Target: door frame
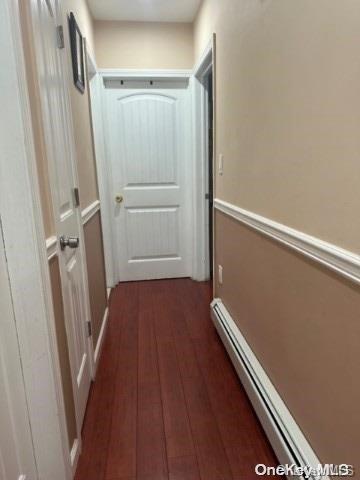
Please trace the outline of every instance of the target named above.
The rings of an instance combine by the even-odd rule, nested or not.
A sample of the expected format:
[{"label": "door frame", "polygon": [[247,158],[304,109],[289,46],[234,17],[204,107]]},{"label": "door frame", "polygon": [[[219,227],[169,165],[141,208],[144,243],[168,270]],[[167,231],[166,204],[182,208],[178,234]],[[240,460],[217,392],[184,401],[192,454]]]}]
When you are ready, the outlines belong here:
[{"label": "door frame", "polygon": [[[194,234],[194,247],[193,245],[194,257],[193,263],[194,265],[193,278],[198,281],[204,281],[209,279],[210,274],[209,243],[211,240],[209,237],[207,201],[205,197],[208,189],[209,156],[208,151],[208,108],[206,79],[210,70],[212,70],[213,76],[213,161],[213,191],[215,194],[215,143],[216,139],[215,128],[215,35],[214,33],[202,55],[193,70],[193,103],[194,149],[193,174],[194,184],[193,188],[194,192],[193,228]],[[213,272],[215,272],[214,267],[214,213],[213,215],[213,236],[212,240],[213,246]]]},{"label": "door frame", "polygon": [[72,479],[73,473],[68,445],[66,420],[56,336],[54,314],[44,228],[42,216],[29,100],[21,31],[19,4],[13,0],[0,0],[1,22],[0,62],[5,66],[0,77],[0,90],[6,93],[0,113],[1,130],[0,181],[0,211],[13,305],[20,351],[25,389],[34,450],[39,477],[55,480]]},{"label": "door frame", "polygon": [[[103,138],[105,114],[104,85],[105,80],[122,78],[135,79],[188,79],[192,100],[192,148],[193,154],[192,163],[193,229],[192,240],[192,279],[202,281],[209,279],[209,232],[207,226],[206,202],[205,195],[207,191],[208,169],[208,148],[207,129],[208,125],[207,108],[207,96],[205,80],[210,69],[212,69],[213,77],[213,103],[214,107],[213,118],[214,135],[213,156],[213,189],[215,193],[215,145],[216,141],[215,128],[215,87],[216,83],[215,60],[215,35],[214,33],[201,58],[192,70],[168,70],[96,69],[95,62],[92,62],[93,78],[91,92],[92,111],[94,127],[94,139],[96,154],[96,161],[99,178],[99,186],[104,232],[104,245],[107,268],[107,281],[108,287],[114,287],[120,280],[116,265],[116,235],[112,220],[111,207],[109,200],[109,189],[111,173],[110,167],[106,161],[108,154]],[[213,272],[215,255],[213,254]],[[213,231],[213,245],[215,235]]]},{"label": "door frame", "polygon": [[[159,79],[172,81],[181,80],[188,80],[192,105],[192,97],[193,93],[192,84],[192,77],[193,71],[188,69],[97,69],[96,75],[93,70],[97,68],[93,60],[91,65],[93,79],[91,81],[92,86],[90,90],[94,131],[94,139],[96,155],[96,162],[98,174],[98,181],[102,215],[104,242],[105,257],[108,268],[106,269],[107,285],[109,288],[113,287],[121,280],[118,270],[116,260],[116,247],[117,237],[113,222],[112,208],[110,202],[110,190],[111,166],[106,160],[109,156],[108,148],[104,139],[106,109],[104,80],[116,80],[120,78],[139,80],[155,80]],[[192,240],[190,248],[190,257],[193,258],[193,253],[194,243]]]},{"label": "door frame", "polygon": [[98,182],[99,196],[101,208],[101,222],[103,235],[105,266],[106,280],[107,290],[112,288],[118,283],[115,267],[116,264],[114,255],[113,240],[114,236],[113,223],[110,216],[110,208],[108,191],[109,191],[109,176],[106,158],[106,148],[104,138],[103,107],[102,106],[103,92],[103,81],[97,67],[95,60],[86,48],[88,82],[94,146]]}]

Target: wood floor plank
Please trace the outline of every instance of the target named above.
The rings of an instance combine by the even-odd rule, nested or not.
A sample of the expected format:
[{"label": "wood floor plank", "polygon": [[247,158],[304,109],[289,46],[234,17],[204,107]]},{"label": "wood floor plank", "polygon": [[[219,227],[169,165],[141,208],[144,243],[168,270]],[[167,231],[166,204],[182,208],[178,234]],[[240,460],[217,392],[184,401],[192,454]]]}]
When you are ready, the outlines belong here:
[{"label": "wood floor plank", "polygon": [[204,480],[218,480],[222,479],[227,480],[232,478],[230,467],[218,428],[215,417],[211,409],[211,405],[205,385],[203,381],[195,378],[189,378],[183,380],[185,395],[189,413],[191,427],[198,459],[201,477]]},{"label": "wood floor plank", "polygon": [[[155,478],[160,480],[168,479],[168,474],[167,457],[164,426],[163,409],[162,402],[158,402],[156,397],[152,396],[141,395],[138,399],[137,445],[137,479]],[[139,349],[138,353],[139,357],[138,388],[150,384],[160,392],[160,381],[154,323],[155,315],[155,307],[156,303],[153,295],[154,285],[152,282],[141,282],[139,289]]]},{"label": "wood floor plank", "polygon": [[225,459],[223,450],[219,450],[218,445],[210,445],[206,446],[197,447],[197,453],[200,471],[201,479],[204,480],[238,480],[238,477],[235,476],[233,477],[228,460],[225,452]]},{"label": "wood floor plank", "polygon": [[156,314],[154,317],[154,324],[155,326],[157,343],[167,342],[172,341],[173,335],[171,325],[171,300],[168,294],[169,283],[170,282],[166,281],[156,282],[152,282],[152,294],[154,303],[156,306]]},{"label": "wood floor plank", "polygon": [[179,457],[193,456],[195,453],[189,421],[179,369],[177,362],[176,350],[172,341],[168,343],[160,343],[158,346],[160,377],[161,385],[162,401],[164,416],[165,433],[168,458]]},{"label": "wood floor plank", "polygon": [[134,394],[118,395],[116,399],[116,405],[112,421],[110,442],[108,448],[106,473],[105,480],[109,480],[114,477],[127,477],[136,475],[136,434],[137,416],[136,391]]},{"label": "wood floor plank", "polygon": [[193,377],[197,377],[201,376],[200,368],[199,367],[193,342],[191,338],[186,318],[183,307],[178,298],[182,291],[177,289],[183,286],[187,280],[180,279],[176,284],[177,288],[173,285],[169,283],[166,289],[166,295],[168,299],[168,316],[171,326],[172,336],[174,340],[180,372],[182,378]]},{"label": "wood floor plank", "polygon": [[200,475],[198,465],[197,456],[188,456],[186,457],[178,457],[169,459],[169,480],[200,480]]},{"label": "wood floor plank", "polygon": [[109,480],[137,480],[137,478],[135,477],[121,477],[123,476],[119,477],[118,476],[116,477],[110,477],[106,479]]},{"label": "wood floor plank", "polygon": [[[241,445],[245,437],[251,435],[256,429],[257,420],[249,405],[245,392],[239,382],[233,383],[231,373],[227,372],[218,356],[210,354],[210,358],[207,357],[209,352],[206,346],[198,342],[196,349],[209,396],[211,405],[219,428],[224,446],[232,446]],[[246,408],[246,416],[243,415],[244,407]]]},{"label": "wood floor plank", "polygon": [[162,480],[168,478],[167,459],[165,443],[165,438],[163,422],[163,414],[161,404],[151,404],[139,405],[138,414],[138,424],[137,433],[138,437],[137,444],[137,478],[148,476],[150,478]]},{"label": "wood floor plank", "polygon": [[153,285],[149,282],[142,282],[140,287],[139,310],[139,331],[138,344],[139,366],[138,380],[140,385],[144,383],[150,383],[157,384],[160,389],[158,367],[157,352],[154,325],[155,314],[154,309],[155,302],[152,295]]},{"label": "wood floor plank", "polygon": [[138,338],[139,292],[137,286],[133,284],[128,284],[126,290],[131,299],[127,301],[128,308],[124,310],[124,314],[120,321],[122,326],[120,340],[118,346],[117,369],[114,381],[115,385],[115,397],[113,405],[111,429],[108,450],[105,480],[115,477],[131,477],[136,476],[136,456],[137,394],[138,344]]},{"label": "wood floor plank", "polygon": [[209,317],[210,313],[210,305],[204,302],[204,297],[201,291],[199,291],[199,287],[186,281],[185,281],[179,285],[179,298],[186,320],[190,337],[193,339],[197,339],[216,338],[216,331]]},{"label": "wood floor plank", "polygon": [[255,472],[255,468],[256,464],[261,463],[256,457],[254,450],[237,446],[239,447],[235,447],[227,448],[226,451],[234,478],[239,479],[254,480],[259,479]]},{"label": "wood floor plank", "polygon": [[182,378],[201,378],[201,373],[196,354],[193,342],[190,338],[184,337],[181,340],[177,339],[175,343],[175,348],[177,353],[178,363]]}]

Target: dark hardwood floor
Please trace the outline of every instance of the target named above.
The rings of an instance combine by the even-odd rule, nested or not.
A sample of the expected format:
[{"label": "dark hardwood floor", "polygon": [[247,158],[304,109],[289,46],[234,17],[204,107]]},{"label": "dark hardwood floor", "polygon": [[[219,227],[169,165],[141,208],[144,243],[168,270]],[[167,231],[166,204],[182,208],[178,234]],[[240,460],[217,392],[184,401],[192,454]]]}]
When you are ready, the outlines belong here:
[{"label": "dark hardwood floor", "polygon": [[209,317],[210,287],[208,283],[197,283],[187,279],[126,283],[119,285],[111,294],[109,325],[96,381],[92,388],[83,429],[83,448],[75,480],[243,480],[255,480],[254,466],[258,463],[277,465],[276,459]]}]

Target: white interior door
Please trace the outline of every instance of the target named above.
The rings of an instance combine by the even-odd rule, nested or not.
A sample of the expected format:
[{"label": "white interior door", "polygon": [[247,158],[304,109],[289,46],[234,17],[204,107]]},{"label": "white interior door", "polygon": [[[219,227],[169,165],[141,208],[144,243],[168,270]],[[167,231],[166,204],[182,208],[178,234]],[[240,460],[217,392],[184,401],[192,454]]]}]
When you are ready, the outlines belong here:
[{"label": "white interior door", "polygon": [[191,232],[191,117],[189,105],[190,94],[187,88],[161,88],[154,86],[148,88],[140,87],[109,88],[105,89],[107,118],[108,150],[110,161],[112,215],[115,224],[118,271],[120,281],[168,278],[190,276],[191,260],[190,238]]},{"label": "white interior door", "polygon": [[54,208],[57,236],[62,237],[70,244],[63,249],[59,251],[59,258],[63,297],[66,320],[66,328],[68,341],[78,427],[81,428],[87,402],[91,380],[91,371],[87,329],[88,313],[86,302],[84,269],[85,269],[83,245],[81,238],[81,223],[80,214],[77,203],[74,198],[74,188],[77,183],[77,176],[71,141],[71,134],[69,130],[71,124],[65,89],[64,66],[66,59],[60,57],[69,53],[57,48],[56,32],[58,5],[55,0],[39,0],[40,6],[39,30],[42,36],[42,41],[44,58],[40,68],[40,72],[42,83],[42,101],[46,126],[48,154],[50,161],[52,199]]},{"label": "white interior door", "polygon": [[37,480],[37,475],[28,416],[27,405],[23,380],[15,321],[12,306],[1,228],[0,229],[0,480],[20,479]]}]

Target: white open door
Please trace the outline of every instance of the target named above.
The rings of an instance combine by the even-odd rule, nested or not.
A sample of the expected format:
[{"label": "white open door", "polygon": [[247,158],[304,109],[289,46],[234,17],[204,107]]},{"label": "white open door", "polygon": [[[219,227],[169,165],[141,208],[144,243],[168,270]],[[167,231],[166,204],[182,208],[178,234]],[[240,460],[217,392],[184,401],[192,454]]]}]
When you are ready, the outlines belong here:
[{"label": "white open door", "polygon": [[106,124],[108,155],[111,180],[110,190],[113,222],[115,223],[115,237],[119,277],[121,281],[182,277],[191,276],[191,198],[192,194],[191,175],[191,125],[190,94],[186,86],[162,87],[160,83],[126,81],[122,88],[120,82],[110,83],[105,90],[106,104]]},{"label": "white open door", "polygon": [[23,380],[17,334],[13,311],[1,228],[0,223],[0,480],[24,480],[37,480],[37,475],[30,429],[25,391]]},{"label": "white open door", "polygon": [[57,0],[38,0],[34,20],[38,43],[43,53],[42,58],[38,65],[41,82],[41,97],[51,180],[51,189],[57,236],[62,247],[59,251],[59,258],[63,297],[66,321],[66,328],[69,350],[78,429],[80,430],[83,421],[91,380],[91,360],[87,323],[89,322],[85,280],[85,257],[80,214],[74,188],[77,184],[77,175],[71,137],[71,120],[67,95],[65,90],[66,80],[64,76],[64,66],[67,59],[60,57],[68,53],[58,48],[56,35],[57,17],[59,13]]}]

